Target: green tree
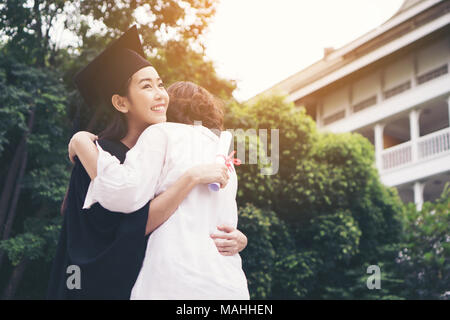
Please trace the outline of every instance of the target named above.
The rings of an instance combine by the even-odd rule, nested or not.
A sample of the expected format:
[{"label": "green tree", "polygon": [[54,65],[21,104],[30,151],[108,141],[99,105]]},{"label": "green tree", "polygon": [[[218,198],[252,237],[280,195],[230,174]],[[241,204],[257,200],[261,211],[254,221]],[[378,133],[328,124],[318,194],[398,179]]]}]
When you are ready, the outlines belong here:
[{"label": "green tree", "polygon": [[[402,233],[402,222],[403,206],[395,190],[384,187],[380,181],[374,163],[374,150],[369,141],[358,134],[348,133],[340,134],[318,133],[313,120],[306,114],[304,109],[286,101],[283,96],[267,96],[248,104],[232,104],[228,106],[227,128],[279,129],[279,170],[275,175],[262,176],[259,171],[261,164],[255,165],[245,164],[238,169],[239,179],[239,203],[251,202],[258,207],[274,212],[285,225],[295,247],[277,260],[271,288],[267,296],[274,298],[292,299],[305,298],[332,298],[337,299],[360,298],[371,294],[362,280],[367,277],[366,268],[370,264],[382,265],[388,280],[392,284],[380,293],[382,298],[395,297],[399,282],[395,267],[395,256]],[[272,245],[277,248],[291,247],[287,241]]]},{"label": "green tree", "polygon": [[2,175],[6,177],[1,196],[0,219],[1,242],[0,255],[0,268],[4,265],[5,252],[15,268],[3,293],[3,298],[11,298],[16,290],[28,262],[42,257],[42,247],[48,245],[41,233],[49,226],[43,226],[38,229],[22,228],[23,221],[30,217],[40,218],[44,223],[57,214],[60,201],[64,193],[68,177],[68,167],[65,152],[65,109],[64,86],[55,72],[38,67],[33,67],[17,61],[0,50],[1,61],[0,70],[0,100],[3,107],[0,112],[0,122],[3,123],[1,135],[4,139],[0,161],[3,165]]},{"label": "green tree", "polygon": [[7,43],[7,52],[14,55],[19,58],[22,62],[43,67],[48,63],[48,61],[52,62],[57,51],[57,43],[51,41],[51,33],[52,27],[58,17],[68,5],[74,1],[66,1],[60,0],[54,1],[38,0],[30,1],[20,0],[18,1],[6,1],[0,5],[0,29],[2,34],[10,39]]},{"label": "green tree", "polygon": [[[66,189],[70,172],[66,151],[75,110],[81,106],[81,128],[85,128],[92,111],[84,103],[72,84],[73,75],[132,24],[137,24],[143,39],[145,49],[152,63],[157,67],[162,78],[168,83],[178,80],[196,81],[224,99],[229,99],[235,83],[218,77],[211,62],[206,59],[200,37],[215,12],[216,1],[209,0],[87,1],[76,0],[66,1],[35,0],[31,1],[6,1],[0,4],[0,35],[4,41],[0,49],[0,178],[5,181],[0,198],[0,266],[2,270],[0,282],[4,297],[42,298],[46,288],[50,264],[56,244],[56,236],[59,231],[59,207]],[[64,47],[55,34],[57,25],[62,25],[65,31],[72,32],[75,41]],[[41,273],[40,278],[26,270],[31,267]],[[29,220],[43,227],[30,229]],[[20,283],[23,276],[28,283]]]},{"label": "green tree", "polygon": [[407,221],[404,241],[404,245],[399,253],[398,260],[401,272],[405,277],[406,292],[407,298],[414,299],[450,299],[450,295],[449,291],[450,285],[450,191],[449,184],[447,184],[440,198],[433,203],[426,201],[419,212],[412,203],[408,205],[406,217]]},{"label": "green tree", "polygon": [[247,277],[251,299],[266,299],[272,297],[272,288],[277,277],[277,269],[276,264],[294,249],[294,245],[292,241],[287,227],[284,222],[279,219],[275,213],[269,210],[260,209],[249,203],[239,208],[239,228],[250,240],[246,249],[242,252],[243,268]]}]

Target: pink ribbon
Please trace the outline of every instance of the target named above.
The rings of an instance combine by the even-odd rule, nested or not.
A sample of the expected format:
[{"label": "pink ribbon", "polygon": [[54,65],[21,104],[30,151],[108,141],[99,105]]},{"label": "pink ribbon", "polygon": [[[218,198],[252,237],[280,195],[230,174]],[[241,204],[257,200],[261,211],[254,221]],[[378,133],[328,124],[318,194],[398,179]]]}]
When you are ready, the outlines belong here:
[{"label": "pink ribbon", "polygon": [[238,166],[241,164],[241,160],[237,158],[233,158],[233,157],[236,152],[237,151],[232,151],[228,156],[228,157],[223,156],[225,155],[219,155],[219,156],[223,157],[225,161],[225,165],[228,167],[229,171],[233,171],[233,168],[232,164]]}]

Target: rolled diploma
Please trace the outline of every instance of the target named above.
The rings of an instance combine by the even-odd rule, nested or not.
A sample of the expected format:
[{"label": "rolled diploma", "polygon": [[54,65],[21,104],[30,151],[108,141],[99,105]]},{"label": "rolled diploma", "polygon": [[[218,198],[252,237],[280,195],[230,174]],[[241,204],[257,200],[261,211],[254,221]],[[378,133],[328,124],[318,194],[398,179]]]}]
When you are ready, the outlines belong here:
[{"label": "rolled diploma", "polygon": [[[222,131],[219,140],[217,148],[216,155],[215,163],[224,164],[225,164],[225,159],[228,155],[228,151],[231,143],[232,138],[232,134],[230,132],[226,131]],[[211,191],[219,191],[220,189],[220,184],[218,183],[212,183],[208,185],[208,186]]]}]

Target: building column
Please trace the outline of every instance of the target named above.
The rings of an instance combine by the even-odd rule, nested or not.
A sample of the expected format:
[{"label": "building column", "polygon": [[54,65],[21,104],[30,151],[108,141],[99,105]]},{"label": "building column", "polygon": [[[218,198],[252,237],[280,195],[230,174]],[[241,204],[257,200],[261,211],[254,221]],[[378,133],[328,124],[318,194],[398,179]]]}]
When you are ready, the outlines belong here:
[{"label": "building column", "polygon": [[315,113],[316,119],[316,124],[317,128],[320,128],[320,103],[318,103],[317,102],[315,111],[316,115]]},{"label": "building column", "polygon": [[376,165],[379,171],[383,170],[382,156],[382,152],[384,148],[383,133],[383,129],[384,131],[385,124],[381,123],[377,123],[374,128],[374,135],[375,149],[375,153]]},{"label": "building column", "polygon": [[448,115],[449,126],[447,127],[450,127],[450,95],[447,99]]},{"label": "building column", "polygon": [[412,60],[413,66],[411,74],[411,87],[413,88],[417,86],[417,82],[418,68],[417,54],[415,53],[413,53],[412,56]]},{"label": "building column", "polygon": [[423,194],[424,186],[425,184],[418,181],[414,183],[414,201],[416,205],[416,209],[420,211],[422,208],[423,202]]},{"label": "building column", "polygon": [[349,117],[353,112],[352,108],[353,102],[353,84],[350,84],[348,87],[348,104],[346,106],[346,115],[344,116]]},{"label": "building column", "polygon": [[323,120],[322,122],[323,106],[322,101],[320,101],[317,103],[316,112],[316,124],[318,128],[321,128],[322,126]]},{"label": "building column", "polygon": [[410,111],[409,115],[410,131],[410,135],[412,158],[412,162],[414,162],[418,160],[418,139],[420,135],[419,123],[420,111],[414,109]]},{"label": "building column", "polygon": [[379,72],[379,85],[380,83],[379,89],[377,93],[377,103],[380,104],[384,99],[384,71],[382,68]]}]

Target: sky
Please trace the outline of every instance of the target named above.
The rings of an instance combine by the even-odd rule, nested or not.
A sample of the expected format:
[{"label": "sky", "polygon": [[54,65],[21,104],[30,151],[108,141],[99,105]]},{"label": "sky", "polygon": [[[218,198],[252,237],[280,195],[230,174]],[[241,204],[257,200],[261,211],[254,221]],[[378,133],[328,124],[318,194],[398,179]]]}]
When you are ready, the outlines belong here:
[{"label": "sky", "polygon": [[236,80],[238,87],[233,94],[237,100],[244,101],[319,60],[323,57],[323,48],[328,47],[339,48],[376,28],[391,17],[400,7],[404,0],[221,0],[214,18],[205,37],[206,56],[213,61],[219,75],[225,78]]}]

